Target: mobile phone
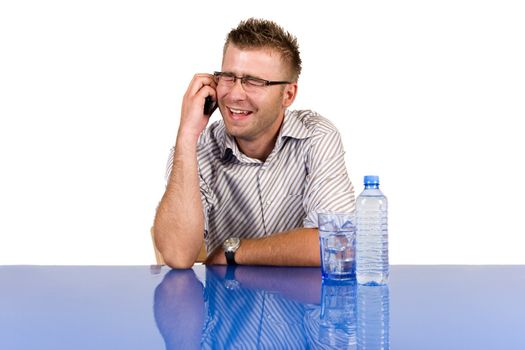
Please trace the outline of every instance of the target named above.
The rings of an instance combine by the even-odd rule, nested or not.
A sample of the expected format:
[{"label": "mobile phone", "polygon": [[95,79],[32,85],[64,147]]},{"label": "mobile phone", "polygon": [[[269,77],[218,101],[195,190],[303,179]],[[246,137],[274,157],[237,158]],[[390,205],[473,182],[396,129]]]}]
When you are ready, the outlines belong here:
[{"label": "mobile phone", "polygon": [[205,100],[204,109],[204,114],[207,115],[211,115],[211,114],[213,111],[215,105],[215,101],[213,100],[212,96],[207,96]]}]

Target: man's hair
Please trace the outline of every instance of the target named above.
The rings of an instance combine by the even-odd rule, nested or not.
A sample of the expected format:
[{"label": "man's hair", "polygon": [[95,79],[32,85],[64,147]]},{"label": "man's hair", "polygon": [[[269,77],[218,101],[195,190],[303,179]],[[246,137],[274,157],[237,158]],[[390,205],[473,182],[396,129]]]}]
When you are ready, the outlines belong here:
[{"label": "man's hair", "polygon": [[262,19],[250,18],[240,22],[238,26],[230,31],[227,36],[223,51],[223,55],[230,43],[241,49],[267,48],[275,50],[280,53],[283,60],[290,68],[292,82],[297,80],[301,72],[301,61],[297,38],[272,21]]}]

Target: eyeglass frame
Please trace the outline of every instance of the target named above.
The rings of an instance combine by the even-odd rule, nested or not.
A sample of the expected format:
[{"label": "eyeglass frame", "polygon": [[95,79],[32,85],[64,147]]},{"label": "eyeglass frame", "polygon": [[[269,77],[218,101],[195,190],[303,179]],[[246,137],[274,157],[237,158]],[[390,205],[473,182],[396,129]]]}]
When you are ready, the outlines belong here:
[{"label": "eyeglass frame", "polygon": [[225,75],[229,77],[233,78],[233,82],[232,86],[235,85],[236,81],[239,80],[244,88],[247,80],[257,81],[263,83],[261,86],[257,85],[250,85],[255,88],[268,86],[277,85],[291,84],[294,82],[286,81],[275,81],[267,80],[260,78],[248,76],[243,76],[241,77],[229,72],[222,72],[214,71],[213,76],[219,84],[220,77]]}]

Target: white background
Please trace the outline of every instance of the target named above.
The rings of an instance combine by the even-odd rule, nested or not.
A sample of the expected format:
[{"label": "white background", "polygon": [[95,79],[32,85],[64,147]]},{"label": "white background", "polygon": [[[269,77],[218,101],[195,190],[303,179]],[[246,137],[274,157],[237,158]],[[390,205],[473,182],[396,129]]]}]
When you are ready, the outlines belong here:
[{"label": "white background", "polygon": [[0,9],[0,264],[149,264],[155,262],[149,234],[155,210],[163,192],[165,164],[176,135],[182,95],[194,73],[219,71],[225,35],[242,20],[252,16],[273,19],[298,37],[304,62],[295,108],[316,110],[340,127],[347,153],[347,165],[358,194],[362,188],[362,176],[369,173],[379,174],[390,205],[389,221],[391,264],[523,264],[525,172],[523,164],[525,101],[525,11],[521,1],[364,1],[341,4],[276,1],[122,1],[2,1]]}]

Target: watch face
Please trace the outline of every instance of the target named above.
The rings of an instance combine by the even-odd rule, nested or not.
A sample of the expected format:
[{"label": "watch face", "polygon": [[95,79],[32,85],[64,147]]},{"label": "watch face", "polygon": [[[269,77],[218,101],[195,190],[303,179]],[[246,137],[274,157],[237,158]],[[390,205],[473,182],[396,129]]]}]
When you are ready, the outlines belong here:
[{"label": "watch face", "polygon": [[240,239],[236,237],[230,237],[232,238],[228,238],[223,244],[223,249],[226,251],[231,251],[235,252],[239,246],[240,244]]}]

